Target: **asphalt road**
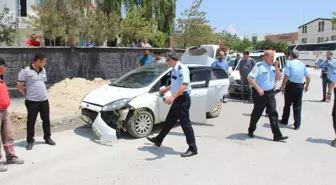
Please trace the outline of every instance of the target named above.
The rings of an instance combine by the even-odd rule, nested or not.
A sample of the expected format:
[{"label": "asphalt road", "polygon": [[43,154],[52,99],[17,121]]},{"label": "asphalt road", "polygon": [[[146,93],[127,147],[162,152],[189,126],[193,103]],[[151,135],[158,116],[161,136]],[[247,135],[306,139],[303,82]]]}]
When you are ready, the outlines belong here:
[{"label": "asphalt road", "polygon": [[[105,146],[96,142],[96,138],[90,129],[82,127],[54,134],[53,138],[57,143],[57,147],[51,147],[39,142],[42,138],[37,138],[37,142],[33,150],[28,152],[24,148],[26,143],[19,141],[16,145],[17,155],[27,160],[23,166],[10,166],[8,171],[0,174],[0,185],[7,185],[60,185],[75,184],[88,185],[97,184],[130,185],[134,184],[141,185],[181,185],[185,184],[202,185],[285,185],[335,185],[334,177],[336,149],[330,146],[331,140],[335,137],[332,129],[331,114],[332,104],[318,102],[322,97],[319,73],[311,70],[312,82],[309,92],[304,95],[302,123],[302,130],[296,131],[290,127],[282,127],[283,134],[289,136],[289,140],[285,143],[272,141],[272,135],[268,119],[264,116],[259,121],[256,138],[250,139],[246,136],[252,105],[229,99],[223,108],[222,113],[219,118],[210,120],[203,124],[194,125],[197,143],[199,148],[199,155],[189,158],[181,158],[180,153],[184,152],[187,148],[184,135],[180,127],[175,127],[160,148],[153,147],[146,139],[121,139],[109,146]],[[282,115],[283,97],[278,93],[277,98],[278,115]]]}]

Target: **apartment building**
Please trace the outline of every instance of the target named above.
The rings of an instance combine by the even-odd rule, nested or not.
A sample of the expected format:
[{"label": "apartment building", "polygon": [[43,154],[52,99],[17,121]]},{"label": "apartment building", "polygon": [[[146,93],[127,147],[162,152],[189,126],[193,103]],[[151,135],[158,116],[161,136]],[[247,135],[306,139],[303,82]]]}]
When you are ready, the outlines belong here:
[{"label": "apartment building", "polygon": [[318,18],[309,22],[298,27],[298,42],[301,43],[321,43],[329,41],[336,41],[336,25],[333,25],[331,19],[323,18]]}]

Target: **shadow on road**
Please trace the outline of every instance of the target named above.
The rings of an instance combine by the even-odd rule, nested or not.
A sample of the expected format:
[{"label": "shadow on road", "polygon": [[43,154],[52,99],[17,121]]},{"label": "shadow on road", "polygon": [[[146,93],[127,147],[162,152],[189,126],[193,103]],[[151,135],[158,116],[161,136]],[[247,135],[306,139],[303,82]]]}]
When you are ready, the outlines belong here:
[{"label": "shadow on road", "polygon": [[156,157],[151,158],[147,158],[144,160],[151,161],[163,158],[164,157],[167,155],[178,155],[182,154],[178,152],[173,149],[174,148],[164,146],[160,146],[160,148],[157,147],[152,145],[152,144],[147,143],[145,144],[149,146],[147,146],[139,147],[138,150],[141,151],[148,152],[154,155]]},{"label": "shadow on road", "polygon": [[[227,137],[225,138],[232,140],[236,140],[243,141],[251,139],[254,139],[252,138],[251,138],[246,134],[248,133],[236,133],[238,134],[234,134]],[[258,136],[254,135],[255,140],[256,139],[258,139],[268,141],[274,141],[271,139],[260,136]]]},{"label": "shadow on road", "polygon": [[[25,141],[21,141],[16,143],[13,145],[16,147],[26,148],[27,144],[27,142]],[[34,145],[36,145],[47,144],[43,141],[36,141],[35,140]]]},{"label": "shadow on road", "polygon": [[321,100],[303,100],[303,102],[317,103],[323,103],[325,102],[321,102]]},{"label": "shadow on road", "polygon": [[310,137],[305,140],[310,143],[321,144],[326,144],[330,146],[331,146],[331,144],[332,140],[323,139],[317,138],[312,138]]}]

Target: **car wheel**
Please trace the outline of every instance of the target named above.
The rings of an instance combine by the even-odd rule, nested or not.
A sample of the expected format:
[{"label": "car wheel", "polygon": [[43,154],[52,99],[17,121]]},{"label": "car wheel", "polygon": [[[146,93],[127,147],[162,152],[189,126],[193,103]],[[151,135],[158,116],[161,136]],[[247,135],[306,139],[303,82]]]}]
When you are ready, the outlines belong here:
[{"label": "car wheel", "polygon": [[222,104],[220,101],[211,112],[207,112],[207,118],[214,118],[218,117],[221,111],[221,108]]},{"label": "car wheel", "polygon": [[140,110],[138,109],[131,113],[127,120],[127,122],[126,124],[128,133],[133,137],[138,138],[146,137],[147,136],[151,133],[153,129],[154,121],[152,114],[148,111],[144,110]]}]

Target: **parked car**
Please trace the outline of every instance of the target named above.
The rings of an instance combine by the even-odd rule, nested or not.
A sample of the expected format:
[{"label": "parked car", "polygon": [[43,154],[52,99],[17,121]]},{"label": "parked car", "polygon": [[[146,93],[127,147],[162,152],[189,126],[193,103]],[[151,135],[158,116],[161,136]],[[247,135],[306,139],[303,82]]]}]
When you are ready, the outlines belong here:
[{"label": "parked car", "polygon": [[[238,64],[234,70],[229,71],[230,73],[230,78],[229,76],[230,83],[229,87],[228,92],[230,96],[236,96],[241,94],[240,74],[238,69],[239,63],[242,61],[239,61]],[[281,72],[284,67],[285,67],[286,63],[286,57],[284,53],[275,52],[274,62],[276,60],[280,61],[279,62],[279,66]],[[250,57],[254,59],[256,62],[257,63],[261,62],[259,57],[265,53],[259,50],[257,52],[253,53],[250,52]],[[281,89],[280,88],[282,81],[278,81],[276,84],[275,90]],[[248,95],[247,94],[247,85],[244,89],[244,94]]]},{"label": "parked car", "polygon": [[[92,129],[100,138],[101,142],[108,142],[116,139],[116,132],[122,131],[127,132],[132,136],[136,138],[140,138],[148,136],[152,131],[154,124],[164,122],[169,110],[170,106],[164,103],[163,99],[171,95],[168,91],[163,97],[158,94],[161,87],[170,85],[171,69],[165,62],[136,68],[112,82],[89,93],[81,102],[81,108],[82,118],[87,124],[92,125]],[[189,67],[192,91],[190,95],[191,99],[190,118],[192,122],[203,123],[209,118],[214,118],[220,115],[222,105],[220,100],[224,93],[226,93],[229,85],[229,80],[227,75],[223,70],[211,67],[203,62],[196,64],[184,63]]]}]

